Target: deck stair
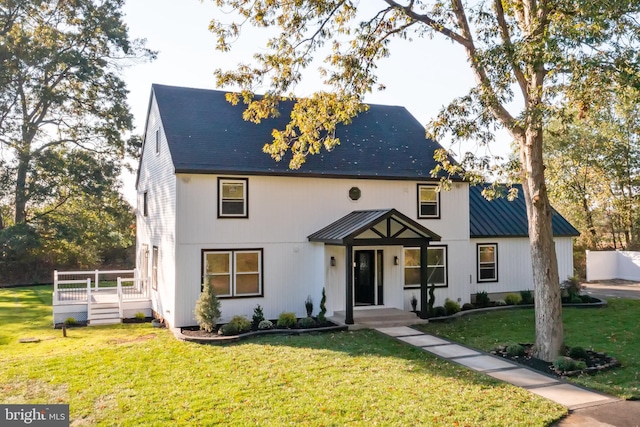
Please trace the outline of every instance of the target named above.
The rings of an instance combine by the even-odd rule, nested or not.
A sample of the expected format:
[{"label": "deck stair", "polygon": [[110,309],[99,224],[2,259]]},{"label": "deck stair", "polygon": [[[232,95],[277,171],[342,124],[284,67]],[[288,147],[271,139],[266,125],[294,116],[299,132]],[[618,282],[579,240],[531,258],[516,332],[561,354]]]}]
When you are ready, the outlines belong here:
[{"label": "deck stair", "polygon": [[120,311],[118,302],[108,302],[91,302],[88,323],[90,326],[114,324],[121,323]]}]

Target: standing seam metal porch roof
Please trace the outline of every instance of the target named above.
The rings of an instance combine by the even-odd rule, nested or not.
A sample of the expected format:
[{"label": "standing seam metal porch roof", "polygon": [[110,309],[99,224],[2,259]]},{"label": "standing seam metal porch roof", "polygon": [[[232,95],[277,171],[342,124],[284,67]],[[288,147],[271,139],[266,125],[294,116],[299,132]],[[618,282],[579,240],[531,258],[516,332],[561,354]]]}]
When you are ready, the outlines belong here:
[{"label": "standing seam metal porch roof", "polygon": [[[359,237],[371,230],[374,239],[365,238],[369,243],[373,243],[373,239],[387,240],[387,245],[389,240],[413,240],[417,242],[421,240],[431,240],[440,241],[441,237],[395,209],[384,209],[380,210],[368,210],[354,211],[316,232],[308,236],[308,240],[314,242],[322,242],[326,244],[344,245],[358,243]],[[391,231],[391,221],[396,223],[401,227]],[[386,230],[377,227],[386,221]]]}]

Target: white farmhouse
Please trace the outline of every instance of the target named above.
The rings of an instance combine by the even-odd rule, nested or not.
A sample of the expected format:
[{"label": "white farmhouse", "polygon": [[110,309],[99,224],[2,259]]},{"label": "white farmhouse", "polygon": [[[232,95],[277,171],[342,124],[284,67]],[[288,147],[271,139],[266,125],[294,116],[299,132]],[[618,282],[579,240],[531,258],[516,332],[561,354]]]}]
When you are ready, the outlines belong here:
[{"label": "white farmhouse", "polygon": [[[223,322],[236,314],[251,317],[254,307],[261,304],[266,318],[276,318],[283,310],[305,315],[304,302],[309,295],[318,308],[323,287],[327,296],[327,316],[344,311],[346,323],[352,323],[354,310],[380,307],[410,310],[410,297],[425,300],[427,282],[436,284],[436,305],[442,305],[446,297],[465,304],[480,290],[496,295],[533,288],[524,199],[487,201],[480,194],[481,189],[460,180],[454,181],[449,191],[437,192],[437,179],[429,175],[435,164],[433,153],[442,146],[426,138],[423,126],[403,107],[375,105],[335,132],[342,143],[331,152],[310,156],[300,170],[288,170],[288,158],[277,163],[261,150],[271,139],[272,128],[283,129],[292,103],[284,102],[282,116],[255,124],[242,120],[243,105],[231,106],[220,91],[153,85],[137,181],[137,261],[142,277],[151,276],[153,312],[174,327],[195,326],[194,308],[203,284],[212,284],[221,302]],[[573,274],[572,239],[579,232],[555,212],[553,223],[561,279]]]}]

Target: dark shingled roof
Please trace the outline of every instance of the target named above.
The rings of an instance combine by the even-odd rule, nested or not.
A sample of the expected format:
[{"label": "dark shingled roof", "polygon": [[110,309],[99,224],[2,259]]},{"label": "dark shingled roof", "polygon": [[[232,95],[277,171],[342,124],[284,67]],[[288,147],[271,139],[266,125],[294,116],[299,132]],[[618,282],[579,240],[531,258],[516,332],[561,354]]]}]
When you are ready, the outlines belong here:
[{"label": "dark shingled roof", "polygon": [[[470,237],[528,237],[528,223],[525,202],[521,185],[514,185],[518,190],[518,197],[511,202],[504,197],[491,200],[485,199],[481,193],[485,185],[470,186],[469,204],[470,208]],[[556,211],[553,209],[552,223],[554,236],[577,236],[581,233]]]},{"label": "dark shingled roof", "polygon": [[433,240],[440,241],[441,237],[395,209],[381,209],[377,210],[366,210],[354,211],[339,219],[307,237],[311,241],[334,244],[341,244],[352,243],[365,232],[373,228],[385,221],[390,219],[396,227],[395,231],[387,228],[385,223],[378,232],[373,232],[374,238],[381,238],[421,240]]},{"label": "dark shingled roof", "polygon": [[350,125],[338,127],[336,133],[342,143],[329,153],[323,150],[319,155],[308,156],[306,163],[299,170],[288,170],[289,155],[280,162],[274,161],[269,155],[262,152],[262,146],[272,141],[272,129],[284,129],[294,102],[290,101],[281,103],[282,112],[279,118],[265,120],[257,125],[242,118],[244,104],[234,106],[227,102],[223,91],[186,88],[153,84],[152,89],[158,105],[171,156],[176,173],[204,173],[265,174],[307,176],[343,177],[431,180],[430,172],[436,165],[433,155],[435,149],[443,148],[436,142],[425,138],[425,128],[403,107],[379,105],[369,105],[369,110],[356,117]]}]

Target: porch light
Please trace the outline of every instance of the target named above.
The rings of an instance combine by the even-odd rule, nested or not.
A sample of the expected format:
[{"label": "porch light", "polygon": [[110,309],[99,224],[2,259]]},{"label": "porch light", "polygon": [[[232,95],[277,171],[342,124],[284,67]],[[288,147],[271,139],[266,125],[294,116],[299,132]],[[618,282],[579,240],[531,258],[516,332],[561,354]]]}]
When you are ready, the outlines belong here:
[{"label": "porch light", "polygon": [[399,260],[398,256],[394,256],[394,265],[399,265]]},{"label": "porch light", "polygon": [[334,256],[331,256],[330,261],[330,265],[333,266],[331,267],[336,266],[336,260]]}]

